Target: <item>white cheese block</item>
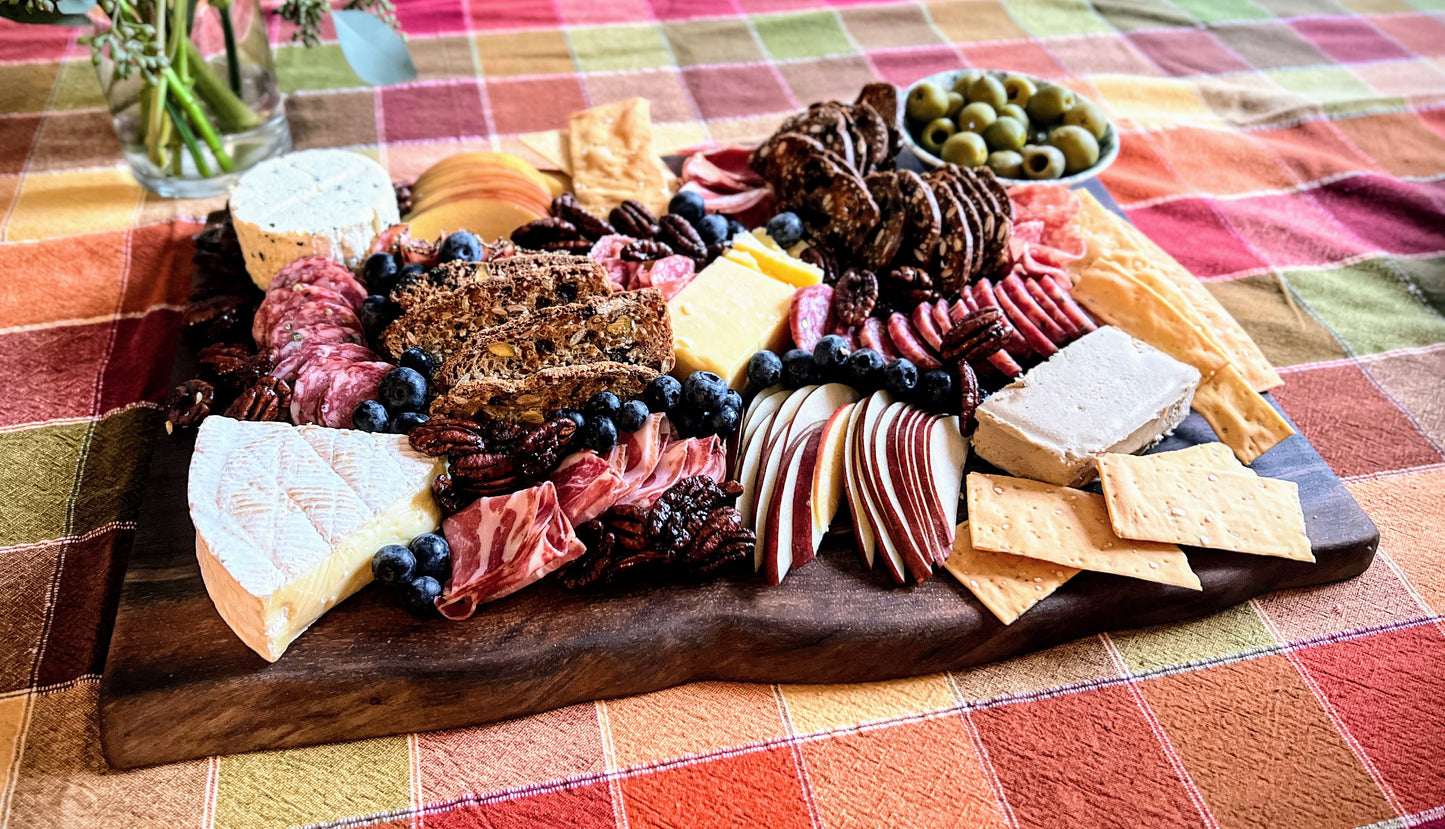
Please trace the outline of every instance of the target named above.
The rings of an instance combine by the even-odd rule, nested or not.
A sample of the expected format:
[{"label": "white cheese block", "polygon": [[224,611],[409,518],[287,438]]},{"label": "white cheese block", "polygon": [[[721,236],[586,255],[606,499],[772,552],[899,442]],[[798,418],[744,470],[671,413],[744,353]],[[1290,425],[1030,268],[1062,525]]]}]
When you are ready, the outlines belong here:
[{"label": "white cheese block", "polygon": [[343,150],[305,150],[270,159],[245,172],[230,198],[230,210],[251,279],[264,290],[279,269],[303,256],[320,255],[355,269],[360,266],[375,236],[400,220],[394,191],[386,170],[366,156]]},{"label": "white cheese block", "polygon": [[243,422],[213,415],[201,423],[191,464],[188,491],[189,511],[197,532],[197,552],[205,585],[220,614],[245,644],[272,662],[322,614],[371,581],[370,560],[375,551],[388,544],[404,544],[439,525],[440,515],[429,488],[444,464],[411,450],[404,436],[286,424]]},{"label": "white cheese block", "polygon": [[1062,486],[1078,486],[1096,475],[1094,459],[1107,452],[1130,454],[1144,450],[1175,429],[1186,416],[1200,379],[1199,371],[1116,329],[1106,325],[1074,342],[993,395],[977,408],[973,447],[978,456],[1013,475]]}]

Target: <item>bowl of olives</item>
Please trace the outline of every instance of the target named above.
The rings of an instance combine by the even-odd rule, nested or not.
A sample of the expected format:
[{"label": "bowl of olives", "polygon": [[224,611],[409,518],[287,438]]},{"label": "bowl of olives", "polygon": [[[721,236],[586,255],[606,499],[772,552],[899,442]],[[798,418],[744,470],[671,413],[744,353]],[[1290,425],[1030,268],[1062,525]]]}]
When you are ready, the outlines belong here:
[{"label": "bowl of olives", "polygon": [[940,72],[917,81],[906,92],[904,141],[923,165],[933,168],[948,162],[967,167],[989,166],[997,177],[1011,183],[1038,179],[1072,185],[1097,175],[1116,159],[1119,150],[1117,133],[1100,106],[1064,87],[1027,74],[976,69]]}]

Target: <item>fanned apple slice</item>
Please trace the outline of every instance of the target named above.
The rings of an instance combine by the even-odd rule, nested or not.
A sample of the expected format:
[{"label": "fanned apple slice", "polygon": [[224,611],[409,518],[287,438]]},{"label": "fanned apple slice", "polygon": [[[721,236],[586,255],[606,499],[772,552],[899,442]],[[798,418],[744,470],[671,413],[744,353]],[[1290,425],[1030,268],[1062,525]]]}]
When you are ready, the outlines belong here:
[{"label": "fanned apple slice", "polygon": [[845,489],[853,522],[855,546],[866,568],[873,569],[877,544],[877,534],[868,511],[864,505],[861,478],[857,465],[855,447],[855,436],[860,418],[869,404],[871,397],[854,405],[849,412],[844,441],[844,473]]},{"label": "fanned apple slice", "polygon": [[945,520],[945,525],[950,528],[950,550],[957,524],[957,516],[969,447],[967,438],[960,431],[960,419],[957,415],[938,419],[933,425],[930,436],[933,479],[933,490],[938,496]]},{"label": "fanned apple slice", "polygon": [[865,455],[874,493],[884,522],[882,536],[886,544],[891,544],[916,582],[926,581],[932,574],[932,557],[928,552],[929,534],[926,528],[912,526],[903,503],[902,489],[904,485],[901,469],[893,469],[888,462],[887,442],[894,438],[892,423],[908,409],[905,403],[894,403],[886,408],[872,424],[868,448]]},{"label": "fanned apple slice", "polygon": [[763,519],[766,532],[764,536],[764,572],[769,584],[777,586],[796,563],[799,567],[812,559],[800,560],[797,555],[800,535],[803,547],[811,551],[812,524],[810,498],[812,473],[817,464],[821,435],[824,427],[823,423],[813,423],[792,439],[782,458],[782,474],[770,497]]},{"label": "fanned apple slice", "polygon": [[741,466],[752,438],[757,434],[760,426],[771,418],[790,392],[781,386],[774,386],[759,392],[750,403],[742,418],[739,428],[735,432],[737,439],[735,456],[730,459],[734,479],[740,480]]},{"label": "fanned apple slice", "polygon": [[907,566],[889,532],[889,527],[883,516],[880,496],[877,490],[874,473],[876,466],[871,454],[873,429],[884,410],[892,405],[892,399],[885,392],[877,392],[866,400],[855,422],[850,438],[853,454],[851,478],[856,488],[860,508],[872,532],[876,550],[881,551],[881,556],[875,555],[875,560],[882,563],[895,583],[902,584],[906,581]]},{"label": "fanned apple slice", "polygon": [[[769,470],[776,474],[776,460],[770,457],[778,434],[783,431],[802,402],[818,386],[804,386],[787,394],[782,400],[779,409],[761,423],[750,441],[740,469],[739,481],[745,489],[738,501],[738,507],[744,526],[753,528],[757,534],[760,530],[758,515],[767,505],[764,489]],[[762,546],[758,544],[755,555],[755,569],[760,569],[762,564]]]},{"label": "fanned apple slice", "polygon": [[846,468],[845,463],[845,448],[852,414],[859,404],[855,401],[839,408],[825,422],[820,440],[819,459],[811,480],[812,556],[815,556],[825,535],[836,517],[844,498]]},{"label": "fanned apple slice", "polygon": [[932,562],[939,563],[947,558],[951,542],[938,496],[933,492],[930,433],[933,416],[919,409],[908,407],[891,424],[892,435],[887,437],[889,468],[900,496],[905,520],[921,544],[920,553]]}]

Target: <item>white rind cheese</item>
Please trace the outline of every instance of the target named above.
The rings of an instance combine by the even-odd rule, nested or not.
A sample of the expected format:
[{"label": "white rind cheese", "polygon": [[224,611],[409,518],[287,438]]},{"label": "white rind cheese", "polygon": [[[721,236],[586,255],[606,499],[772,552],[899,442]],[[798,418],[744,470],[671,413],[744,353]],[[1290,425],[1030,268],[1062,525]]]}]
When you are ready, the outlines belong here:
[{"label": "white rind cheese", "polygon": [[1014,475],[1061,486],[1078,486],[1096,475],[1094,459],[1107,452],[1130,454],[1144,450],[1175,429],[1186,416],[1200,379],[1199,371],[1112,327],[1105,326],[1074,342],[988,398],[977,410],[973,449],[981,458]]},{"label": "white rind cheese", "polygon": [[284,155],[261,163],[244,174],[230,197],[230,210],[251,279],[264,290],[279,269],[303,256],[318,255],[334,260],[354,269],[360,266],[375,236],[400,220],[394,191],[386,170],[368,157],[344,150],[308,150]]},{"label": "white rind cheese", "polygon": [[402,544],[437,527],[441,518],[430,492],[430,483],[443,464],[411,450],[404,436],[274,423],[241,422],[213,415],[200,426],[190,469],[188,499],[197,534],[197,553],[206,587],[221,616],[245,644],[272,662],[321,615],[371,581],[370,560],[377,549],[388,544]]}]

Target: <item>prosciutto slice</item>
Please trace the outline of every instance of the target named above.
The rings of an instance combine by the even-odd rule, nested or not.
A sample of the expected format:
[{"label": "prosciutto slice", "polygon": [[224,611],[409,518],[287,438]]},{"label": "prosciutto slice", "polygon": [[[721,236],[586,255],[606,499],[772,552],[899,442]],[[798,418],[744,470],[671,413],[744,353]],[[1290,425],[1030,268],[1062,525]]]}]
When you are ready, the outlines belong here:
[{"label": "prosciutto slice", "polygon": [[551,481],[556,487],[562,512],[574,526],[596,518],[616,503],[630,489],[623,476],[627,460],[627,449],[617,445],[605,457],[590,449],[577,452],[564,459],[551,477]]},{"label": "prosciutto slice", "polygon": [[535,582],[586,552],[559,504],[557,489],[550,480],[537,486],[504,495],[480,499],[443,522],[443,532],[452,550],[452,574],[436,606],[445,618],[456,620],[469,618],[482,603],[504,597]]},{"label": "prosciutto slice", "polygon": [[684,478],[696,475],[706,475],[721,484],[726,472],[726,453],[724,444],[716,435],[705,438],[689,438],[671,441],[665,445],[654,471],[642,485],[620,502],[648,508],[668,489]]}]

